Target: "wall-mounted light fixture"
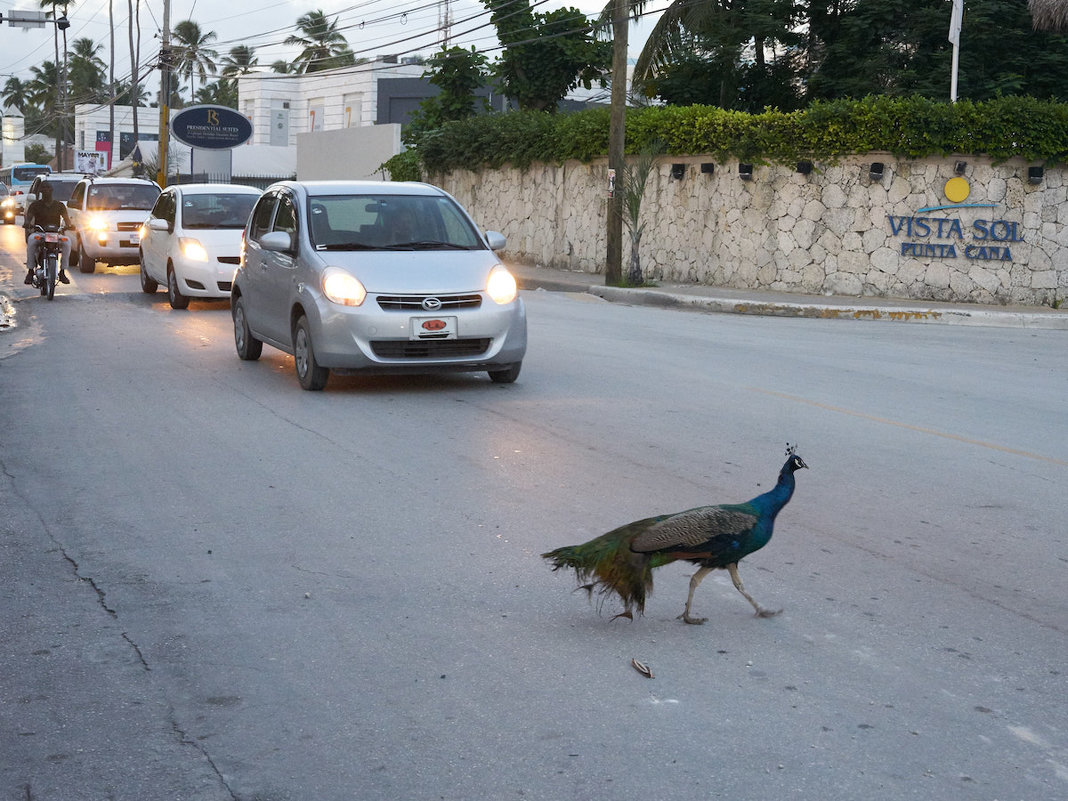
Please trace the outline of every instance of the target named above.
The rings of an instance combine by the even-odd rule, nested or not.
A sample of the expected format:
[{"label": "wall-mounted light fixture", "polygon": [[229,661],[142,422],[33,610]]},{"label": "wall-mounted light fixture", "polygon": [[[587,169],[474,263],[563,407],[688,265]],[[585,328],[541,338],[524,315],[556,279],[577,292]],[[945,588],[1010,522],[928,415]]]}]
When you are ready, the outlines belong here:
[{"label": "wall-mounted light fixture", "polygon": [[700,166],[701,173],[709,175],[713,175],[715,168],[715,164],[710,162],[703,162]]},{"label": "wall-mounted light fixture", "polygon": [[803,175],[809,175],[813,168],[813,163],[809,160],[800,160],[796,166],[796,172],[797,172]]},{"label": "wall-mounted light fixture", "polygon": [[964,161],[956,161],[954,167],[954,174],[958,176],[963,176],[965,172],[968,164]]},{"label": "wall-mounted light fixture", "polygon": [[749,181],[753,179],[753,165],[751,164],[739,163],[738,172],[739,172],[739,176],[742,180]]},{"label": "wall-mounted light fixture", "polygon": [[1044,174],[1044,168],[1041,166],[1032,166],[1028,168],[1028,182],[1032,184],[1038,184],[1042,182]]},{"label": "wall-mounted light fixture", "polygon": [[686,171],[686,165],[683,163],[673,163],[671,166],[671,176],[677,180],[681,180],[685,177]]},{"label": "wall-mounted light fixture", "polygon": [[882,180],[884,173],[884,163],[880,162],[874,162],[870,164],[869,173],[870,179],[877,182]]}]

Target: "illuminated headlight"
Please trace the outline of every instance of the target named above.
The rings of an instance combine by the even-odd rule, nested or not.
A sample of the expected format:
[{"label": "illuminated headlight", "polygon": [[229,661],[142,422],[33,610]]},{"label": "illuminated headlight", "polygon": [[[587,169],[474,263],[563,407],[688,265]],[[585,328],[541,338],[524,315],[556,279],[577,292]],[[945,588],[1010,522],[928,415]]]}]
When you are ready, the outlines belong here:
[{"label": "illuminated headlight", "polygon": [[205,262],[209,260],[208,253],[202,244],[197,239],[181,237],[178,241],[179,247],[183,256],[189,260]]},{"label": "illuminated headlight", "polygon": [[109,227],[107,219],[102,217],[93,217],[89,219],[88,224],[89,229],[99,234],[107,231]]},{"label": "illuminated headlight", "polygon": [[487,292],[492,300],[500,305],[510,303],[516,299],[518,291],[517,282],[510,272],[499,264],[491,270],[487,283]]},{"label": "illuminated headlight", "polygon": [[360,306],[365,298],[367,293],[361,282],[349,273],[338,268],[331,267],[325,270],[322,277],[322,289],[326,297],[331,301],[340,305],[353,306]]}]

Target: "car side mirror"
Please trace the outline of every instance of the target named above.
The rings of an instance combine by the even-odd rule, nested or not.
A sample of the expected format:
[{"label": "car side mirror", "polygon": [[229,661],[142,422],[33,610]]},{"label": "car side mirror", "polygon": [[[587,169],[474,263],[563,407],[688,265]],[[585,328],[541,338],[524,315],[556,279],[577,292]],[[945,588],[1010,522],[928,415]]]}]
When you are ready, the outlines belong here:
[{"label": "car side mirror", "polygon": [[171,230],[167,220],[153,217],[149,219],[148,227],[153,231],[168,232]]},{"label": "car side mirror", "polygon": [[273,231],[263,235],[259,241],[260,246],[265,250],[274,252],[291,253],[294,249],[293,235],[280,231]]},{"label": "car side mirror", "polygon": [[495,231],[485,231],[485,237],[490,250],[497,251],[505,249],[506,245],[506,239],[504,235]]}]

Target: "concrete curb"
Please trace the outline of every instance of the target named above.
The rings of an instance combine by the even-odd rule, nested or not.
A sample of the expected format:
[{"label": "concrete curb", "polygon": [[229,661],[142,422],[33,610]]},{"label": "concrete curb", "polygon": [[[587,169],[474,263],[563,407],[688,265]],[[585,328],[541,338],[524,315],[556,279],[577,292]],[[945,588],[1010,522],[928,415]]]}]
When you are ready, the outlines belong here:
[{"label": "concrete curb", "polygon": [[854,305],[847,303],[827,303],[795,302],[754,298],[744,300],[714,295],[685,294],[637,288],[624,288],[604,286],[591,286],[585,291],[609,301],[663,307],[688,308],[711,312],[771,316],[909,323],[948,324],[1068,330],[1068,314],[1058,311],[1031,311],[1012,309],[963,308],[959,306],[936,307],[915,305]]}]

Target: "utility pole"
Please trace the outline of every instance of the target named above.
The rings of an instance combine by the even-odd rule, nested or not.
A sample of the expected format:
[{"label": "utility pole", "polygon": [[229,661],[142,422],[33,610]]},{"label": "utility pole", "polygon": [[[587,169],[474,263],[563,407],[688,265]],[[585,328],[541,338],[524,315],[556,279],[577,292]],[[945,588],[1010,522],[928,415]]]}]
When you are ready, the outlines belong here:
[{"label": "utility pole", "polygon": [[170,0],[164,0],[163,23],[160,58],[161,87],[159,109],[158,164],[157,183],[162,187],[167,187],[168,161],[167,157],[169,134],[169,96],[172,58],[170,50],[170,30],[169,26],[170,14]]},{"label": "utility pole", "polygon": [[613,49],[609,144],[609,170],[614,172],[615,186],[608,199],[606,240],[607,244],[605,279],[606,285],[620,284],[622,280],[622,246],[623,240],[622,199],[622,182],[624,173],[626,90],[627,88],[628,20],[629,0],[613,0]]}]

